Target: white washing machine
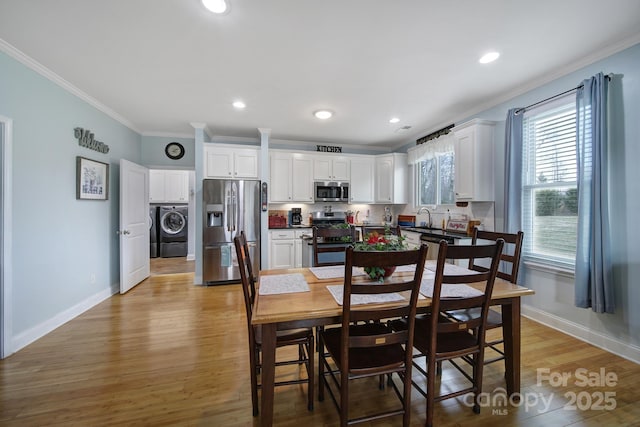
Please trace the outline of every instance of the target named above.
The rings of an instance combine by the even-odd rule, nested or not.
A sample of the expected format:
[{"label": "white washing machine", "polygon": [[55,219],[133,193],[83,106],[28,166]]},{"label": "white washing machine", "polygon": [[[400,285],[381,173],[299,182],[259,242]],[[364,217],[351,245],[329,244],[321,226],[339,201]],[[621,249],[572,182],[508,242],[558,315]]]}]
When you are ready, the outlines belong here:
[{"label": "white washing machine", "polygon": [[188,252],[188,206],[160,206],[158,218],[159,218],[159,253],[160,257],[186,257]]}]

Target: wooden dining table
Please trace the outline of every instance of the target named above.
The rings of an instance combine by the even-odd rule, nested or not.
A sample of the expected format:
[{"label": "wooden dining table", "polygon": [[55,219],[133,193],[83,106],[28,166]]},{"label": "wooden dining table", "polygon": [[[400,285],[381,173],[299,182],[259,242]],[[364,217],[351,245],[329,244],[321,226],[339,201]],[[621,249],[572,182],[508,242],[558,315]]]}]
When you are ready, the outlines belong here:
[{"label": "wooden dining table", "polygon": [[[276,334],[276,330],[337,324],[341,323],[342,306],[338,304],[327,288],[332,285],[343,285],[344,277],[320,279],[307,267],[297,269],[284,269],[260,270],[259,283],[265,276],[301,274],[308,285],[309,291],[262,295],[258,288],[251,323],[262,328],[262,360],[261,381],[262,385],[261,408],[261,426],[271,426],[273,422]],[[533,294],[533,290],[500,279],[496,279],[492,295],[492,305],[501,307],[503,326],[507,393],[511,395],[520,391],[521,297]],[[431,298],[423,298],[418,300],[418,312],[428,312],[431,304]],[[393,276],[414,274],[409,272],[396,272]],[[483,288],[483,283],[468,286]]]}]

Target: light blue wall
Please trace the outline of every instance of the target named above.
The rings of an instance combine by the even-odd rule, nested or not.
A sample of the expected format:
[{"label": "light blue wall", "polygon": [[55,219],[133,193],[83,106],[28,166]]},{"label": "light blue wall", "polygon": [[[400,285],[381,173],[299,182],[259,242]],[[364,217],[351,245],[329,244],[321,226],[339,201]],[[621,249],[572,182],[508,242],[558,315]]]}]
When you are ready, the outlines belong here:
[{"label": "light blue wall", "polygon": [[[47,79],[6,55],[0,51],[0,114],[13,120],[13,156],[10,160],[13,173],[12,204],[13,230],[12,265],[7,267],[13,271],[12,334],[17,342],[27,343],[43,333],[68,313],[113,293],[119,284],[119,244],[116,232],[119,220],[119,158],[140,162],[140,136],[134,132]],[[110,164],[109,201],[76,200],[76,156],[81,156]],[[72,130],[76,127],[82,127],[95,133],[95,138],[111,146],[109,153],[104,154],[79,146]],[[91,283],[91,275],[95,275],[95,283]]]},{"label": "light blue wall", "polygon": [[521,274],[522,283],[536,290],[536,296],[524,298],[524,303],[532,307],[532,313],[539,316],[548,323],[565,328],[573,333],[588,335],[593,342],[606,347],[614,347],[621,343],[636,346],[636,360],[640,360],[640,309],[640,287],[637,282],[640,277],[640,246],[637,217],[640,213],[640,192],[637,187],[640,177],[640,143],[640,44],[634,46],[492,108],[460,121],[462,123],[474,117],[497,121],[495,138],[496,158],[496,229],[501,230],[503,222],[504,162],[504,122],[508,108],[526,106],[577,86],[585,79],[599,72],[615,74],[610,86],[611,122],[611,224],[613,240],[614,277],[617,309],[615,314],[596,314],[589,310],[576,308],[573,301],[574,289],[573,277],[525,267]]},{"label": "light blue wall", "polygon": [[[189,138],[164,137],[152,136],[142,136],[141,141],[141,163],[147,167],[158,169],[182,169],[195,170],[195,138]],[[165,154],[165,148],[168,143],[173,141],[181,143],[185,148],[185,154],[182,159],[175,160],[168,158]]]}]

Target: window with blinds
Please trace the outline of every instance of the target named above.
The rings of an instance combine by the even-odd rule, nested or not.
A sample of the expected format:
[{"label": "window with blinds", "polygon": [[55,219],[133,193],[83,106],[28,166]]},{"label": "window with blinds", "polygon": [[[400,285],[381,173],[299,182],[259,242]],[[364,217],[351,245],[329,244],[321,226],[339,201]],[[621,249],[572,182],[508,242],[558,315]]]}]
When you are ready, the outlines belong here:
[{"label": "window with blinds", "polygon": [[566,265],[573,265],[575,259],[577,236],[577,174],[576,151],[576,109],[573,95],[558,99],[552,104],[530,110],[525,113],[523,124],[523,172],[522,223],[526,238],[523,248],[523,254],[530,257]]}]

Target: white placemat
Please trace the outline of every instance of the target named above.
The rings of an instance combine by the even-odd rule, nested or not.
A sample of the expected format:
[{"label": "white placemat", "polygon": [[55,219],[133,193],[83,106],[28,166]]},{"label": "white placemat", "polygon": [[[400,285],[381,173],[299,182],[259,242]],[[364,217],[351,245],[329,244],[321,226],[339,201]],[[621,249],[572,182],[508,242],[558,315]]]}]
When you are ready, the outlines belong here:
[{"label": "white placemat", "polygon": [[412,265],[408,265],[398,266],[396,267],[395,272],[415,272],[416,266],[415,264],[410,264]]},{"label": "white placemat", "polygon": [[[465,284],[443,284],[441,290],[441,298],[469,298],[483,295],[484,293],[481,291]],[[435,273],[425,270],[420,288],[420,293],[425,296],[431,298],[433,294],[433,289],[435,277]]]},{"label": "white placemat", "polygon": [[[342,264],[337,266],[312,267],[308,269],[319,279],[326,279],[339,278],[344,277],[344,272],[345,268]],[[352,276],[358,276],[365,275],[364,271],[360,268],[355,268],[355,266],[352,270]]]},{"label": "white placemat", "polygon": [[[399,301],[405,301],[404,297],[398,293],[391,293],[389,294],[378,294],[380,295],[363,294],[351,295],[351,304],[353,305],[377,303],[383,303]],[[343,285],[331,285],[326,287],[339,305],[343,305]]]},{"label": "white placemat", "polygon": [[268,295],[301,292],[306,292],[310,290],[308,284],[301,273],[292,273],[294,274],[269,275],[260,277],[260,285],[258,291],[260,295]]},{"label": "white placemat", "polygon": [[[446,263],[444,267],[444,275],[465,275],[478,274],[477,271],[470,270],[467,268],[458,266],[454,264]],[[425,263],[425,269],[432,271],[435,271],[437,266],[437,261],[430,260]]]}]

